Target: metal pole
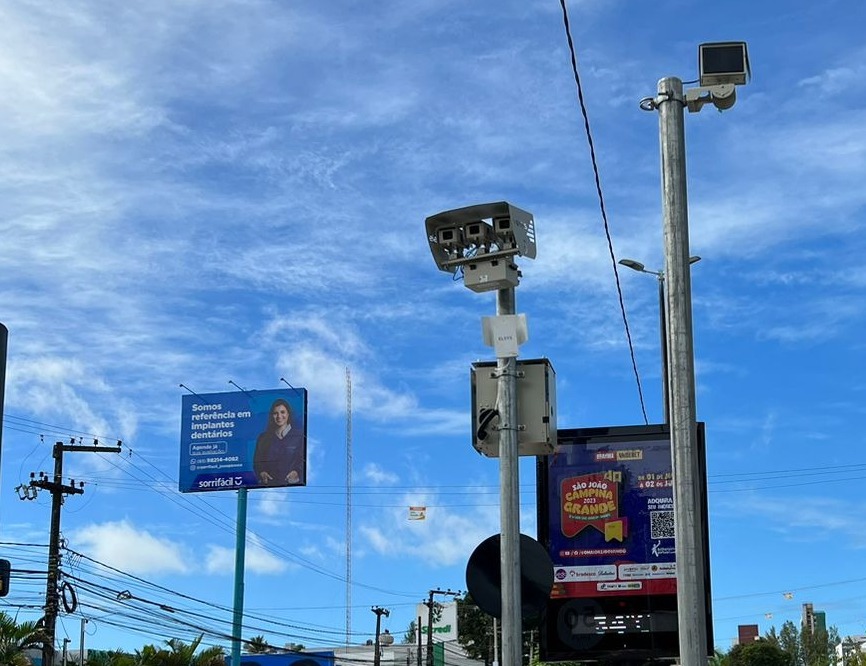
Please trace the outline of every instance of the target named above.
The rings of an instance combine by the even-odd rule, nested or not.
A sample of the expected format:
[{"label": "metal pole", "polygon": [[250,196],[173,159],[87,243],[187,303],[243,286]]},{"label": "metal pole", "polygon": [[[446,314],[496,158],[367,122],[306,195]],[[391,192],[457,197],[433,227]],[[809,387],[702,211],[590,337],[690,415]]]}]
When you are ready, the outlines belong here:
[{"label": "metal pole", "polygon": [[[8,333],[8,329],[4,324],[0,323],[0,417],[2,417],[4,412],[5,392],[6,367],[7,361]],[[2,458],[2,428],[0,428],[0,458]]]},{"label": "metal pole", "polygon": [[666,425],[670,423],[669,406],[669,376],[668,347],[667,336],[665,292],[664,281],[664,273],[657,274],[658,288],[660,329],[660,350],[662,366],[663,402],[663,421]]},{"label": "metal pole", "polygon": [[242,640],[243,624],[244,580],[245,554],[245,542],[247,511],[247,488],[243,487],[238,490],[236,536],[236,549],[234,583],[234,597],[231,660],[232,666],[239,666]]},{"label": "metal pole", "polygon": [[58,592],[61,507],[63,498],[62,487],[63,453],[63,442],[56,442],[53,447],[54,467],[53,485],[57,492],[52,491],[52,504],[50,526],[50,537],[48,559],[48,568],[46,590],[46,601],[44,621],[45,637],[42,653],[42,666],[54,666],[55,660],[55,650],[56,620],[58,612]]},{"label": "metal pole", "polygon": [[81,618],[80,625],[80,633],[79,656],[79,666],[83,666],[86,660],[85,649],[85,626],[88,620],[85,618]]},{"label": "metal pole", "polygon": [[671,370],[669,415],[671,432],[676,535],[677,596],[680,660],[682,666],[706,666],[707,660],[705,577],[702,549],[704,527],[701,522],[700,499],[701,488],[698,470],[694,368],[691,299],[684,124],[684,101],[682,80],[668,76],[658,82],[657,107],[659,111],[664,237],[665,244],[669,357]]},{"label": "metal pole", "polygon": [[498,629],[497,618],[493,617],[493,666],[499,666],[499,656],[498,633]]},{"label": "metal pole", "polygon": [[[503,666],[519,666],[522,662],[522,632],[520,574],[519,491],[519,464],[517,434],[516,361],[515,357],[497,357],[498,382],[497,389],[497,403],[500,413],[499,453],[500,463],[501,541],[502,662]],[[515,288],[497,290],[497,315],[515,315]]]}]

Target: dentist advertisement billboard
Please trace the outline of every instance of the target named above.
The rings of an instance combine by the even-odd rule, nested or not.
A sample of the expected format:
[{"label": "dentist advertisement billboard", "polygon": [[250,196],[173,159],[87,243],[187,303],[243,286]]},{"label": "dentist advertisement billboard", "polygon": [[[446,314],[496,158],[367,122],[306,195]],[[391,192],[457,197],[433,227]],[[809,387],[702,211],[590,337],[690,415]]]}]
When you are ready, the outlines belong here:
[{"label": "dentist advertisement billboard", "polygon": [[198,492],[306,485],[307,435],[307,393],[305,389],[278,389],[186,395],[182,396],[181,439],[179,487],[180,492]]}]

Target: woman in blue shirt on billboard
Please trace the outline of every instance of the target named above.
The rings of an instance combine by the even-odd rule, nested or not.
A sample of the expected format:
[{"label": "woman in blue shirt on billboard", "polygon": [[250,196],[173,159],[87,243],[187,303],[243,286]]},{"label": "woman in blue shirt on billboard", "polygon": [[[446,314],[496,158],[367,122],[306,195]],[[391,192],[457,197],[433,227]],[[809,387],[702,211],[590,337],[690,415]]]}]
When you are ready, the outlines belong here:
[{"label": "woman in blue shirt on billboard", "polygon": [[274,401],[271,407],[266,430],[257,438],[254,456],[254,471],[260,485],[266,486],[304,485],[305,481],[304,450],[303,430],[292,425],[292,409],[286,400],[281,398]]}]

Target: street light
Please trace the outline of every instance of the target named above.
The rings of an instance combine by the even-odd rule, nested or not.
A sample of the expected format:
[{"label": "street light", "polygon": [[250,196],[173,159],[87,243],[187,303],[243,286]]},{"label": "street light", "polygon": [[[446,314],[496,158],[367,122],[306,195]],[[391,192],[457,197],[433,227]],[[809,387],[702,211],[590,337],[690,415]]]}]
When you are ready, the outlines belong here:
[{"label": "street light", "polygon": [[701,554],[706,540],[705,518],[701,514],[701,489],[706,473],[700,466],[697,433],[691,291],[689,263],[689,242],[684,111],[697,112],[707,103],[712,103],[719,111],[731,108],[736,101],[736,87],[745,84],[750,77],[751,69],[745,42],[716,42],[699,45],[699,87],[684,91],[682,79],[672,76],[659,79],[656,96],[642,99],[639,108],[649,111],[658,110],[665,270],[668,283],[667,306],[667,329],[669,363],[671,368],[667,411],[671,441],[677,537],[675,545],[679,650],[680,663],[692,666],[706,662],[708,654],[712,653],[710,613],[707,602],[708,563]]},{"label": "street light", "polygon": [[[667,332],[665,308],[664,274],[662,270],[654,271],[648,270],[643,263],[632,259],[621,259],[618,263],[637,272],[644,273],[655,276],[658,283],[660,348],[662,367],[662,390],[664,423],[669,423],[668,396],[669,386],[669,371],[667,341]],[[689,265],[696,263],[701,260],[701,256],[691,256],[688,260]]]}]

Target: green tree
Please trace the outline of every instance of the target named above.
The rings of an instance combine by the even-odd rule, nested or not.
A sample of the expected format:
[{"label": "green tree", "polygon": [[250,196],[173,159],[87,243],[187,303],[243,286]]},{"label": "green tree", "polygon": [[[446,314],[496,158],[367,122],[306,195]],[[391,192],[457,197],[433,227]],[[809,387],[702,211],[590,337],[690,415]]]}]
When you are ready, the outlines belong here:
[{"label": "green tree", "polygon": [[458,624],[459,630],[458,641],[470,658],[484,661],[485,665],[489,666],[492,662],[493,648],[493,619],[476,605],[468,593],[462,598],[457,598]]},{"label": "green tree", "polygon": [[765,635],[766,640],[778,647],[790,656],[792,666],[829,666],[835,662],[835,648],[840,642],[837,629],[833,627],[826,631],[821,629],[812,631],[805,627],[800,628],[791,621],[786,621],[777,635],[774,627]]},{"label": "green tree", "polygon": [[708,666],[729,666],[729,654],[723,651],[716,648],[713,655],[709,657],[708,662]]},{"label": "green tree", "polygon": [[404,644],[415,644],[417,641],[417,622],[413,619],[408,626],[405,632],[401,641]]},{"label": "green tree", "polygon": [[767,639],[760,639],[751,643],[735,645],[728,655],[728,666],[792,666],[791,656],[777,645]]},{"label": "green tree", "polygon": [[31,663],[24,653],[25,650],[42,647],[44,640],[44,635],[35,622],[26,622],[18,623],[15,619],[4,612],[0,612],[0,663],[4,666],[27,666]]},{"label": "green tree", "polygon": [[246,652],[254,654],[260,654],[267,653],[271,650],[271,646],[268,643],[263,635],[252,636],[252,638],[246,642]]},{"label": "green tree", "polygon": [[85,662],[85,666],[137,666],[134,655],[128,653],[120,649],[115,650],[90,650]]},{"label": "green tree", "polygon": [[153,645],[145,645],[141,651],[136,653],[136,657],[138,666],[225,666],[225,654],[223,648],[218,646],[207,648],[197,653],[203,637],[202,634],[189,644],[175,638],[165,641],[167,648],[158,648]]}]

